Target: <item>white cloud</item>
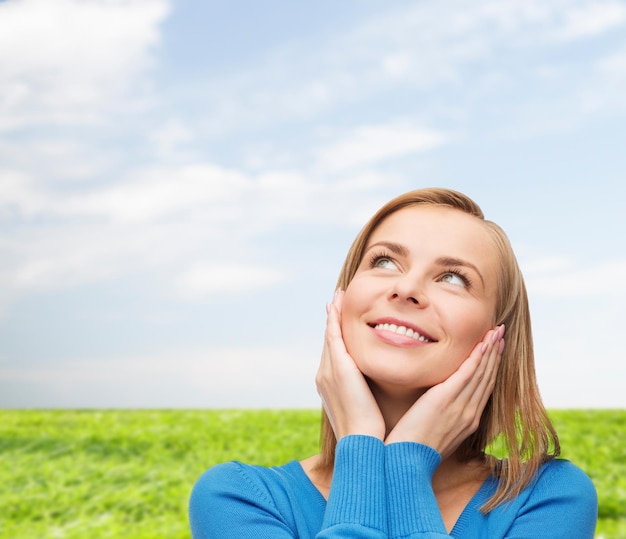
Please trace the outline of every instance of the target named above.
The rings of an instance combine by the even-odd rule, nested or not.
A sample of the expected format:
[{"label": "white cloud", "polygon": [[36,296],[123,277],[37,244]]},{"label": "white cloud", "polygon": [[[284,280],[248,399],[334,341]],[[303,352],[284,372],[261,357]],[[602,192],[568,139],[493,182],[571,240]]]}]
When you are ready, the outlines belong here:
[{"label": "white cloud", "polygon": [[626,24],[626,6],[623,2],[617,1],[609,1],[599,2],[596,1],[585,3],[581,6],[568,6],[568,8],[563,10],[563,19],[562,26],[558,27],[555,33],[557,39],[566,41],[599,35]]},{"label": "white cloud", "polygon": [[607,74],[619,74],[623,75],[626,74],[626,47],[623,50],[617,51],[610,54],[600,60],[597,65],[597,68],[599,72]]},{"label": "white cloud", "polygon": [[412,64],[412,60],[411,55],[406,52],[401,52],[397,53],[391,54],[383,58],[383,69],[392,76],[400,77],[406,75],[410,69]]},{"label": "white cloud", "polygon": [[626,393],[624,387],[626,373],[622,343],[622,308],[619,301],[613,301],[613,296],[595,296],[589,301],[577,296],[563,308],[564,297],[547,297],[535,303],[534,330],[537,374],[543,398],[549,407],[569,408],[600,407],[626,408]]},{"label": "white cloud", "polygon": [[[203,102],[208,104],[211,119],[206,128],[215,138],[236,131],[293,121],[301,121],[337,111],[343,113],[343,104],[354,105],[373,101],[390,91],[404,100],[411,91],[417,100],[427,99],[420,108],[429,116],[435,105],[440,107],[443,92],[425,95],[432,88],[463,92],[457,105],[471,114],[479,97],[489,106],[494,94],[493,89],[479,87],[487,77],[497,81],[512,79],[510,91],[515,92],[525,62],[511,62],[511,58],[533,57],[534,51],[541,49],[543,55],[550,55],[564,43],[601,35],[625,24],[626,6],[616,1],[597,2],[593,0],[573,3],[566,0],[523,0],[474,2],[467,0],[451,0],[443,2],[414,3],[399,7],[391,6],[369,18],[356,19],[354,24],[314,47],[305,37],[267,55],[256,67],[234,72],[220,79],[211,78],[196,88]],[[576,89],[570,86],[558,96],[567,99]],[[570,66],[559,52],[560,63],[552,68],[559,70],[561,63]],[[590,61],[583,58],[579,70],[584,70]],[[554,104],[548,103],[544,106],[549,110]],[[193,98],[194,90],[187,88]],[[487,65],[492,66],[485,75]]]},{"label": "white cloud", "polygon": [[0,211],[15,210],[25,217],[38,216],[58,216],[66,218],[88,218],[103,219],[110,222],[149,222],[200,206],[213,205],[217,208],[223,204],[237,199],[243,193],[251,190],[252,180],[240,173],[207,163],[199,163],[179,166],[150,167],[128,171],[127,177],[115,183],[90,189],[81,188],[70,191],[39,186],[29,177],[17,171],[0,171],[0,192],[5,195],[0,201]]},{"label": "white cloud", "polygon": [[134,85],[150,64],[150,50],[159,43],[158,25],[168,13],[166,0],[120,0],[114,1],[48,0],[14,0],[0,4],[0,85],[3,89],[0,99],[0,131],[32,124],[39,124],[51,121],[76,122],[101,120],[104,110],[99,107],[112,105]]},{"label": "white cloud", "polygon": [[[164,262],[164,258],[176,257],[175,230],[162,231],[141,227],[106,226],[97,224],[52,226],[44,229],[28,228],[21,230],[10,239],[4,238],[0,245],[0,274],[6,286],[13,294],[70,287],[106,280],[124,274],[131,275]],[[165,243],[166,249],[161,248]]]},{"label": "white cloud", "polygon": [[[64,184],[69,188],[69,183],[75,183],[74,188],[80,183],[85,184],[97,178],[105,177],[113,171],[119,170],[120,161],[124,154],[116,148],[106,147],[102,144],[94,144],[91,135],[79,136],[70,129],[52,136],[45,132],[39,133],[29,132],[27,136],[0,136],[0,188],[7,181],[7,176],[17,172],[22,178],[19,182],[24,186],[30,183],[38,191],[46,191],[49,184]],[[0,196],[0,207],[7,204]]]},{"label": "white cloud", "polygon": [[179,120],[170,120],[160,128],[149,136],[155,145],[157,152],[160,158],[176,157],[180,158],[185,156],[185,154],[181,155],[181,150],[189,143],[194,140],[194,136],[190,127]]},{"label": "white cloud", "polygon": [[318,151],[319,162],[324,167],[333,170],[340,170],[373,165],[384,160],[430,150],[442,145],[447,141],[447,137],[442,133],[434,130],[421,129],[406,125],[392,124],[360,126],[340,140]]},{"label": "white cloud", "polygon": [[[101,186],[75,185],[39,185],[28,176],[18,171],[0,172],[0,213],[12,227],[12,234],[0,235],[0,278],[5,285],[0,295],[0,305],[5,307],[23,295],[105,281],[124,276],[144,275],[148,280],[165,285],[160,294],[185,300],[203,298],[222,290],[250,289],[271,286],[287,278],[289,269],[276,262],[276,267],[255,261],[254,241],[259,235],[308,223],[362,224],[364,212],[371,212],[388,196],[380,194],[393,187],[393,181],[375,174],[362,174],[331,182],[319,182],[297,173],[284,171],[269,171],[256,175],[247,175],[208,163],[199,163],[192,165],[153,167],[131,170],[118,182]],[[228,259],[228,266],[211,263],[216,252]]]},{"label": "white cloud", "polygon": [[609,260],[594,266],[580,268],[572,262],[564,259],[550,259],[539,262],[531,262],[524,267],[533,271],[526,271],[526,278],[529,294],[540,296],[556,296],[569,297],[596,296],[600,295],[611,296],[626,294],[626,280],[622,277],[626,275],[626,259]]},{"label": "white cloud", "polygon": [[238,294],[245,293],[258,288],[265,288],[283,282],[287,275],[275,268],[257,266],[253,264],[247,265],[240,264],[234,265],[225,260],[195,263],[192,267],[179,274],[174,280],[174,287],[182,299],[192,301],[205,299],[206,297],[218,294]]},{"label": "white cloud", "polygon": [[583,338],[573,338],[569,336],[567,341],[557,339],[554,346],[548,346],[546,350],[538,349],[542,360],[537,361],[537,375],[543,400],[548,408],[626,408],[626,394],[624,390],[624,377],[623,358],[614,353],[612,357],[606,357],[610,350],[604,349],[602,356],[598,358],[596,349],[584,351],[589,339]]},{"label": "white cloud", "polygon": [[2,397],[14,391],[0,391],[0,406],[127,407],[319,407],[319,399],[315,390],[314,377],[319,361],[321,342],[306,346],[301,343],[297,348],[281,347],[249,347],[182,349],[143,356],[95,358],[86,358],[70,361],[55,361],[53,365],[10,368],[0,363],[0,389],[19,388],[28,399],[22,402],[20,395],[14,395],[5,401]]},{"label": "white cloud", "polygon": [[[134,225],[177,221],[194,227],[196,219],[215,226],[227,224],[257,232],[294,222],[325,221],[329,216],[344,217],[343,222],[350,221],[351,211],[358,211],[357,204],[342,204],[355,196],[370,197],[374,191],[386,188],[393,184],[389,177],[371,172],[343,176],[331,182],[315,180],[300,172],[284,170],[267,170],[258,174],[247,174],[207,162],[198,162],[189,164],[154,166],[127,170],[123,179],[95,187],[40,185],[30,176],[18,170],[0,170],[0,213],[28,222],[38,218],[59,218],[68,225],[103,223]],[[391,145],[395,137],[414,136],[410,141],[396,141],[406,149],[386,148],[383,153],[387,155],[426,146],[431,143],[421,132],[413,130],[365,129],[365,136],[351,146],[354,151],[359,141],[369,145],[374,139]],[[334,207],[342,207],[341,214],[333,214]],[[318,211],[322,205],[327,209],[324,215]],[[355,160],[357,156],[345,156],[343,160],[350,159]],[[380,149],[377,158],[384,158]],[[432,140],[439,136],[433,133]]]},{"label": "white cloud", "polygon": [[28,174],[20,170],[10,169],[0,169],[0,216],[4,217],[14,214],[25,216],[30,216],[38,213],[42,211],[46,204],[45,196],[35,188],[31,179]]},{"label": "white cloud", "polygon": [[112,221],[131,222],[140,222],[153,221],[176,213],[188,211],[201,206],[213,206],[217,212],[222,204],[231,203],[249,188],[250,180],[240,173],[210,164],[202,163],[177,167],[156,167],[135,171],[124,181],[111,186],[96,190],[88,194],[76,194],[64,197],[51,210],[69,216],[102,216]]},{"label": "white cloud", "polygon": [[564,256],[549,256],[520,261],[523,271],[526,276],[541,276],[541,274],[548,272],[553,272],[559,270],[569,270],[574,267],[574,262],[570,257]]}]

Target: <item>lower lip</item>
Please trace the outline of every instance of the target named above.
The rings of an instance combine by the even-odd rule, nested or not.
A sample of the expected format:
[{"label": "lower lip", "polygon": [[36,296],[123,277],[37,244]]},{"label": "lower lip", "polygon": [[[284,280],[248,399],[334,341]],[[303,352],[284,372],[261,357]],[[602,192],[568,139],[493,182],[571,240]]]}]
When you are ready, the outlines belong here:
[{"label": "lower lip", "polygon": [[371,328],[377,338],[389,344],[404,347],[417,347],[426,345],[431,343],[428,341],[420,341],[408,336],[380,329]]}]

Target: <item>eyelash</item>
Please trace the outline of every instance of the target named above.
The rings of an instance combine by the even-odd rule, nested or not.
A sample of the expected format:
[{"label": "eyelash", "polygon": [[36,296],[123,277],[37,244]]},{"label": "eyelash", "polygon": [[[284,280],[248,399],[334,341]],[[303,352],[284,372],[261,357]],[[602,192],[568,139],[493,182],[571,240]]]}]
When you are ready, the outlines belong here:
[{"label": "eyelash", "polygon": [[[466,273],[455,267],[451,267],[441,274],[444,275],[451,274],[455,275],[461,279],[467,288],[470,288],[472,285],[472,281]],[[394,259],[387,252],[383,251],[381,252],[376,252],[370,256],[369,267],[372,268],[376,267],[376,264],[382,259],[386,259],[391,261],[395,263]]]},{"label": "eyelash", "polygon": [[391,261],[395,263],[392,257],[387,253],[383,251],[379,252],[377,252],[372,254],[370,258],[369,265],[370,268],[374,268],[378,262],[382,259],[386,259]]},{"label": "eyelash", "polygon": [[449,269],[442,274],[444,275],[449,274],[453,274],[457,276],[464,282],[465,286],[469,288],[470,287],[472,286],[472,282],[468,275],[464,272],[460,270],[457,268],[447,268]]}]

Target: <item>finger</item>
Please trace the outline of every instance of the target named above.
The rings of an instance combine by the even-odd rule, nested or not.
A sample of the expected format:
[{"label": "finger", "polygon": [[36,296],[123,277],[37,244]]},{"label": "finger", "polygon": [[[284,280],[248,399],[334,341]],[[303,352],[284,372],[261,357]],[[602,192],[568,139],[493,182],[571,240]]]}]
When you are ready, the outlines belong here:
[{"label": "finger", "polygon": [[481,361],[484,365],[484,371],[482,374],[482,381],[483,385],[492,389],[497,373],[504,348],[504,342],[503,338],[505,329],[504,325],[500,325],[491,336],[491,343],[490,349],[487,354],[483,357]]},{"label": "finger", "polygon": [[348,383],[354,383],[356,377],[359,381],[356,383],[363,384],[366,382],[361,382],[362,375],[347,350],[344,342],[339,319],[339,309],[341,306],[341,292],[335,294],[334,302],[326,306],[328,311],[326,333],[322,358],[318,372],[318,383],[326,381],[328,385],[341,381]]},{"label": "finger", "polygon": [[343,301],[344,291],[340,289],[337,289],[334,294],[332,303],[335,307],[337,311],[338,318],[339,324],[341,321],[341,314],[343,305]]},{"label": "finger", "polygon": [[505,341],[503,336],[505,327],[501,326],[497,342],[494,342],[488,358],[486,371],[483,377],[483,408],[494,389],[505,345]]},{"label": "finger", "polygon": [[[450,397],[454,399],[462,399],[463,395],[470,396],[475,390],[485,370],[485,364],[484,359],[491,351],[490,343],[486,340],[477,344],[467,358],[463,361],[459,367],[443,384],[446,384],[451,392]],[[488,332],[487,338],[491,335]]]},{"label": "finger", "polygon": [[347,353],[343,339],[340,322],[340,313],[337,304],[333,302],[332,304],[328,305],[328,311],[326,331],[326,341],[329,352]]},{"label": "finger", "polygon": [[333,348],[343,344],[341,336],[340,328],[337,322],[337,315],[335,307],[332,303],[326,303],[326,310],[327,316],[323,347],[317,374],[316,381],[319,385],[323,379],[332,377],[333,363]]},{"label": "finger", "polygon": [[497,366],[499,356],[502,352],[499,352],[504,332],[504,325],[501,325],[488,332],[483,341],[480,350],[481,354],[476,371],[476,378],[478,381],[478,387],[484,383],[489,381]]},{"label": "finger", "polygon": [[461,383],[460,389],[453,405],[461,410],[458,425],[459,429],[448,449],[454,448],[478,428],[485,407],[493,390],[499,359],[501,355],[503,328],[497,328],[489,331],[482,342],[477,345],[459,371],[463,371],[459,377],[461,381],[465,378],[465,383]]},{"label": "finger", "polygon": [[494,364],[497,359],[501,332],[500,328],[495,328],[487,333],[484,339],[474,347],[468,358],[463,362],[459,368],[445,383],[449,384],[452,398],[464,406],[469,406],[478,402],[489,385],[494,372]]},{"label": "finger", "polygon": [[[488,337],[488,345],[487,349],[481,358],[481,366],[477,371],[475,378],[476,384],[471,393],[468,405],[470,409],[474,407],[478,415],[482,415],[482,412],[494,388],[498,370],[504,347],[503,332],[504,334],[504,326],[500,326],[492,333]],[[468,383],[468,389],[472,386]]]}]

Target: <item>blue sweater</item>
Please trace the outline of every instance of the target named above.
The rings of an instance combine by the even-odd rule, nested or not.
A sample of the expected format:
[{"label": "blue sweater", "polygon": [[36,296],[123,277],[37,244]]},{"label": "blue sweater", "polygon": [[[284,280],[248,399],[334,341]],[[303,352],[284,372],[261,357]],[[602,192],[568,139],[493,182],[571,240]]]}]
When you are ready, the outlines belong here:
[{"label": "blue sweater", "polygon": [[372,539],[392,538],[415,539],[473,538],[490,539],[506,538],[513,539],[588,539],[593,537],[597,518],[597,496],[591,480],[577,467],[565,460],[553,460],[542,466],[536,479],[518,497],[484,515],[478,510],[496,490],[497,480],[491,476],[485,481],[462,512],[450,534],[445,529],[432,488],[431,478],[440,461],[439,453],[427,446],[410,442],[385,445],[376,438],[356,435],[343,438],[337,445],[331,491],[328,502],[311,482],[297,460],[280,467],[267,468],[234,462],[217,465],[203,474],[192,490],[189,509],[192,538],[280,539],[284,538],[319,539],[355,538]]}]

